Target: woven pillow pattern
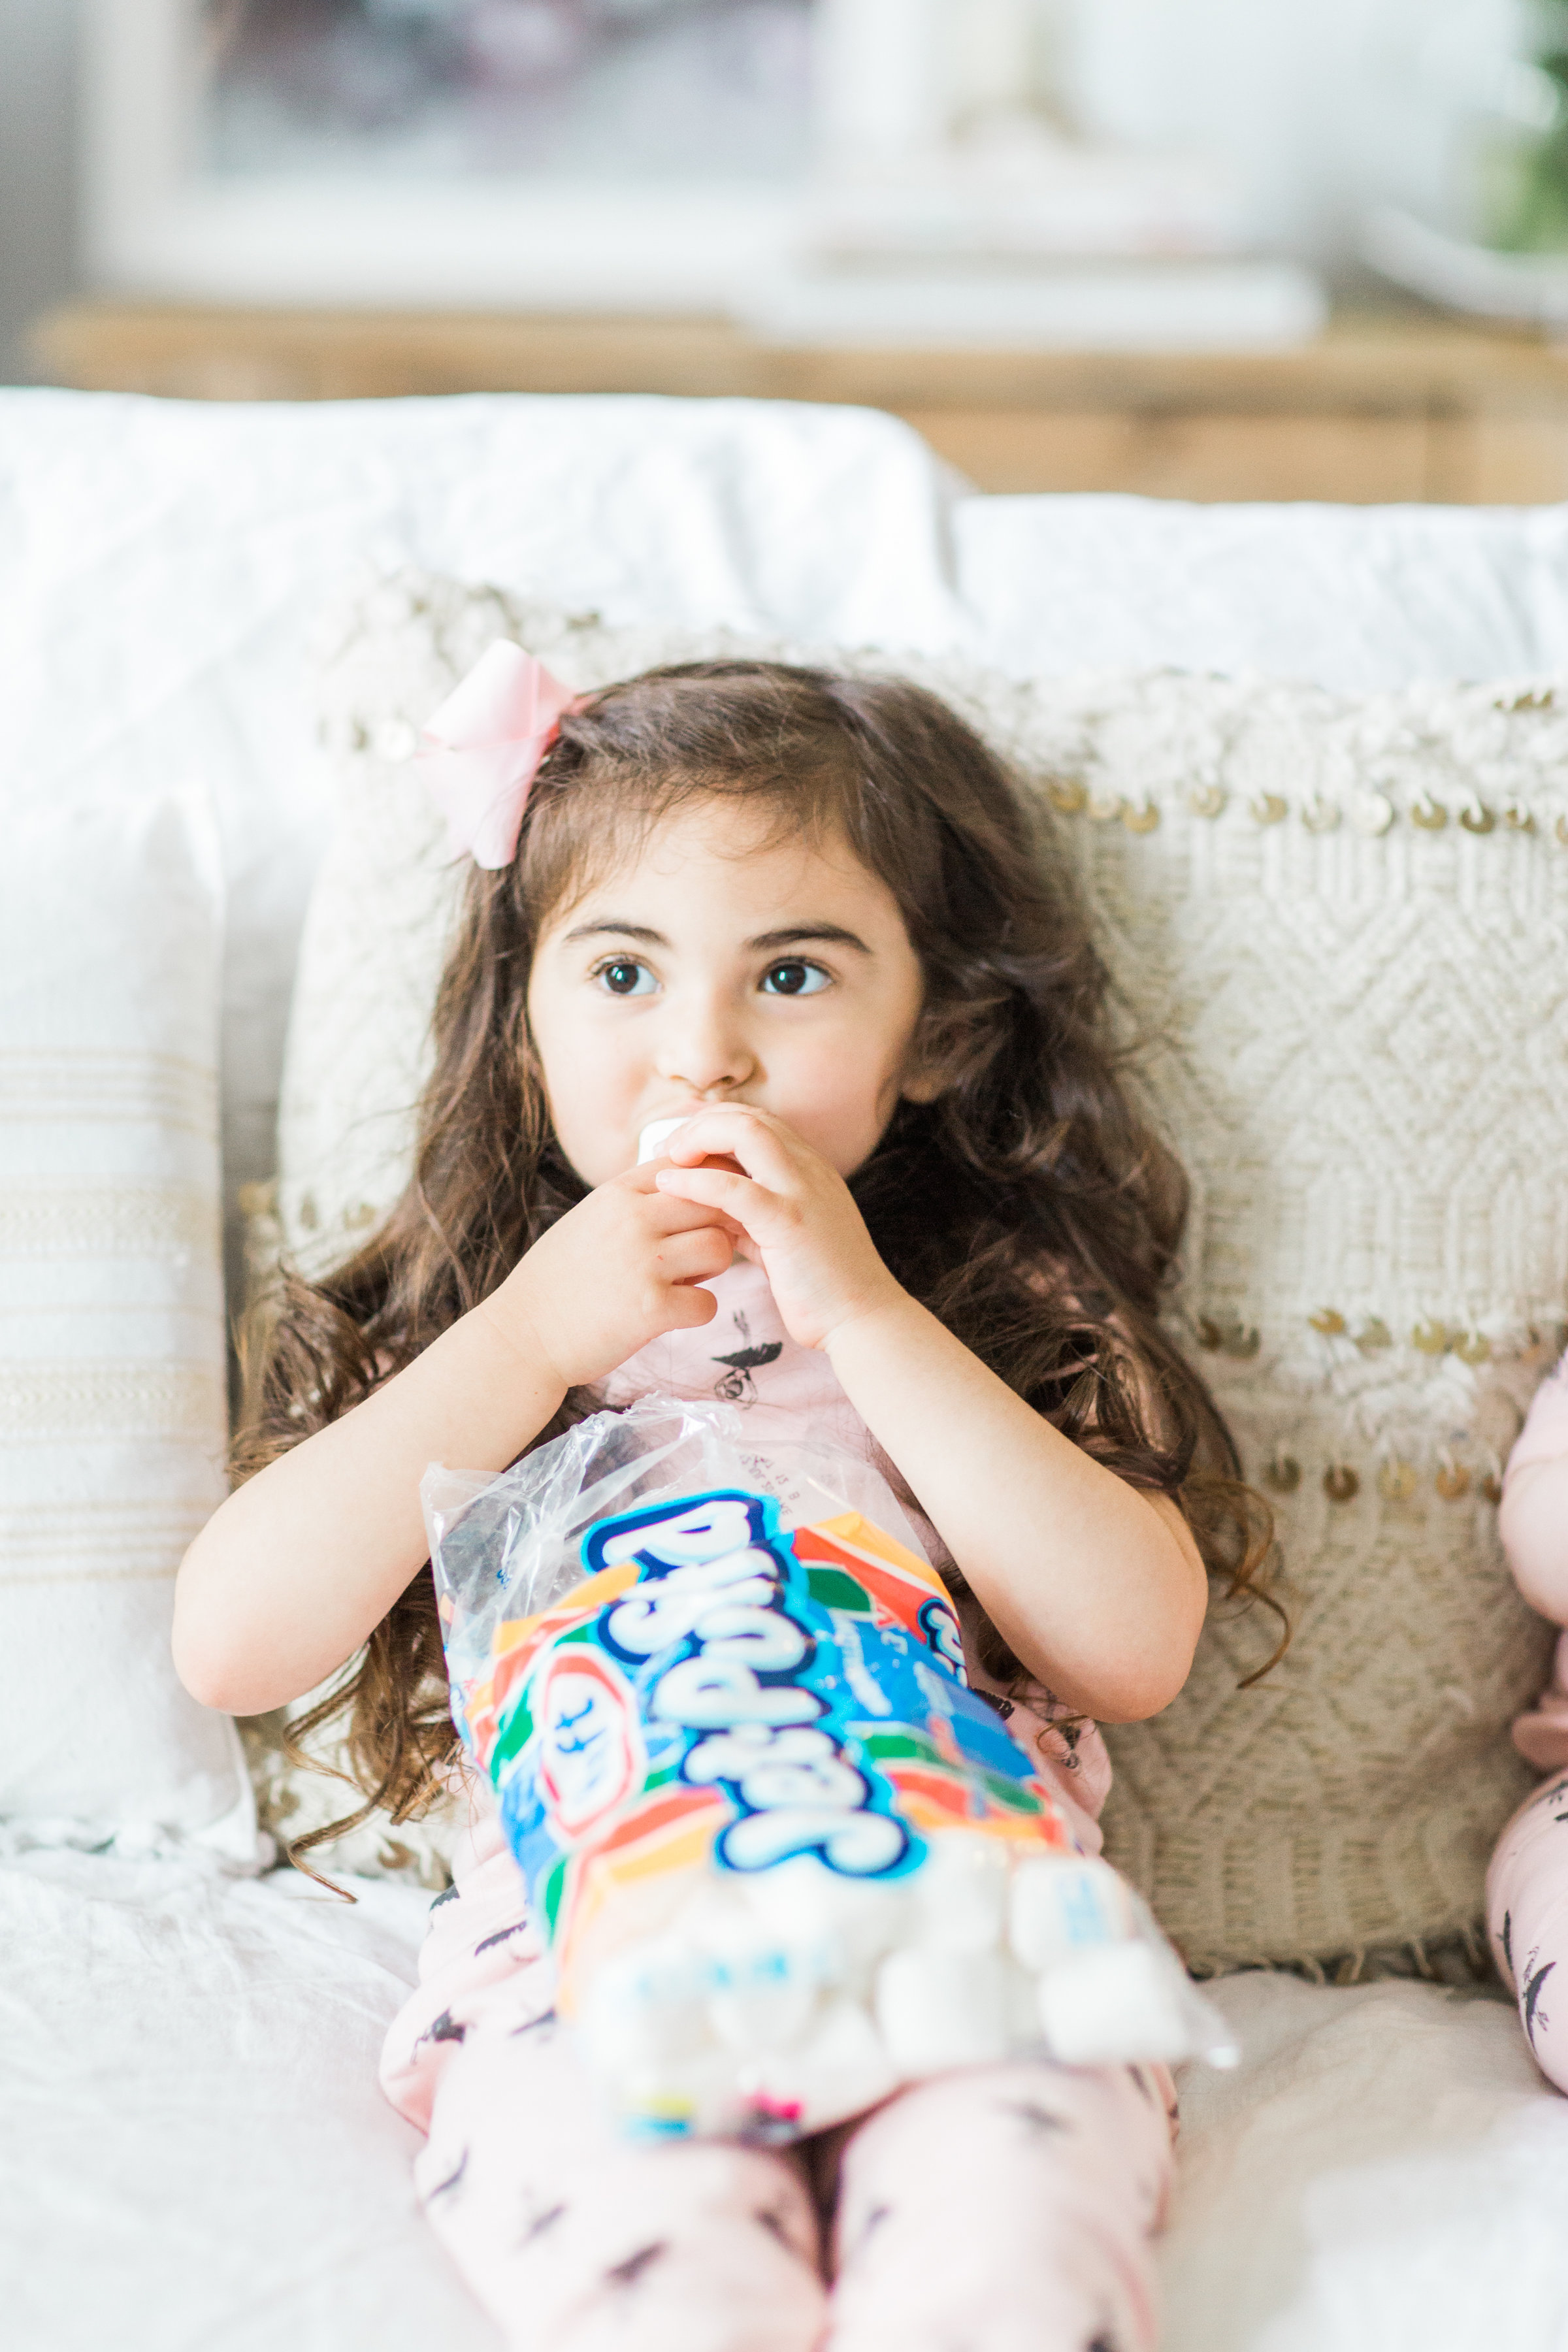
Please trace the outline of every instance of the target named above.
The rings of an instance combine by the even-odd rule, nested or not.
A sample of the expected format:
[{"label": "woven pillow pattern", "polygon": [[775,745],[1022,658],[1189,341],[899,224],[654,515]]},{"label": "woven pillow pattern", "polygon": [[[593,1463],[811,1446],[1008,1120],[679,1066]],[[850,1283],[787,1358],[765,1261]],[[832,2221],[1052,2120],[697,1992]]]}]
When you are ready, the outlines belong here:
[{"label": "woven pillow pattern", "polygon": [[174,1575],[184,1550],[222,1496],[226,1419],[224,1302],[219,1236],[218,994],[223,904],[216,833],[205,806],[179,795],[12,809],[0,881],[0,1630],[11,1681],[0,1716],[0,1853],[64,1845],[142,1855],[195,1844],[243,1865],[259,1860],[251,1793],[231,1720],[195,1703],[176,1680],[170,1648]]},{"label": "woven pillow pattern", "polygon": [[1194,1200],[1173,1327],[1214,1384],[1254,1482],[1275,1507],[1294,1643],[1276,1671],[1242,1690],[1272,1643],[1264,1615],[1214,1607],[1187,1689],[1152,1723],[1115,1729],[1108,1843],[1197,1966],[1293,1963],[1451,1937],[1475,1921],[1489,1843],[1530,1782],[1507,1727],[1542,1680],[1549,1635],[1515,1595],[1496,1538],[1497,1480],[1530,1393],[1560,1344],[1568,1285],[1568,707],[1547,680],[1350,698],[1300,685],[1159,673],[1018,681],[945,660],[754,644],[710,634],[619,630],[454,583],[404,574],[345,613],[324,671],[322,724],[342,774],[342,827],[318,884],[302,949],[285,1086],[277,1211],[284,1247],[307,1270],[334,1263],[383,1215],[400,1187],[426,1049],[429,1009],[459,885],[409,761],[418,724],[491,635],[515,636],[582,689],[660,662],[741,651],[910,675],[947,697],[1017,768],[1090,907],[1152,1109],[1192,1174]]}]

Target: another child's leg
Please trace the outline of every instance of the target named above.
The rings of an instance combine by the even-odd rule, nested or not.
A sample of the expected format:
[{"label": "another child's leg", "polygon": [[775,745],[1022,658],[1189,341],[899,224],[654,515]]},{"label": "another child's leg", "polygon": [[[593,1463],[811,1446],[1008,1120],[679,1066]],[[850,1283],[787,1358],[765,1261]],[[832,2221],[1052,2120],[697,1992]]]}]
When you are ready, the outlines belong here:
[{"label": "another child's leg", "polygon": [[780,2156],[720,2143],[624,2140],[604,2118],[568,2039],[545,2021],[518,2034],[474,2029],[445,2070],[435,2101],[428,2145],[416,2162],[416,2185],[432,2224],[516,2352],[813,2352],[826,2315],[816,2215],[800,2164]]},{"label": "another child's leg", "polygon": [[847,2136],[840,2164],[829,2352],[1151,2352],[1159,2334],[1150,2241],[1163,2220],[1171,2163],[1167,2076],[1153,2069],[1071,2070],[1043,2062],[1017,2063],[938,2078],[892,2099]]},{"label": "another child's leg", "polygon": [[1521,2022],[1539,2067],[1558,2088],[1568,2092],[1568,1777],[1558,1772],[1534,1793],[1506,1828],[1492,1858],[1487,1879],[1487,1913],[1491,1941],[1500,1969],[1516,1992]]}]

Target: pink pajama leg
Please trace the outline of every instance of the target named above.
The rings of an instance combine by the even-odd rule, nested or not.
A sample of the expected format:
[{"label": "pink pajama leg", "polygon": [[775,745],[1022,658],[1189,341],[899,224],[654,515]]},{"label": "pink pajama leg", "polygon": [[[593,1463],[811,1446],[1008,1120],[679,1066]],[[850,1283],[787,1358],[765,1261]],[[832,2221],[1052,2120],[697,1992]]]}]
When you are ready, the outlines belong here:
[{"label": "pink pajama leg", "polygon": [[844,2142],[835,2240],[835,2281],[826,2352],[1152,2352],[1159,2333],[1150,2241],[1163,2220],[1172,2157],[1165,2077],[1154,2069],[1071,2070],[1043,2062],[1021,2062],[940,2077],[894,2098],[849,2132]]},{"label": "pink pajama leg", "polygon": [[416,2164],[416,2185],[433,2226],[516,2352],[815,2352],[826,2313],[815,2210],[797,2160],[723,2142],[643,2142],[624,2138],[600,2116],[592,2087],[569,2042],[550,2021],[511,2033],[473,2026],[444,2071],[434,2100],[429,2142]]},{"label": "pink pajama leg", "polygon": [[1487,1874],[1487,1909],[1489,1936],[1500,1968],[1517,1996],[1521,2024],[1539,2067],[1554,2086],[1568,2092],[1568,1775],[1557,1772],[1534,1792],[1503,1832]]}]

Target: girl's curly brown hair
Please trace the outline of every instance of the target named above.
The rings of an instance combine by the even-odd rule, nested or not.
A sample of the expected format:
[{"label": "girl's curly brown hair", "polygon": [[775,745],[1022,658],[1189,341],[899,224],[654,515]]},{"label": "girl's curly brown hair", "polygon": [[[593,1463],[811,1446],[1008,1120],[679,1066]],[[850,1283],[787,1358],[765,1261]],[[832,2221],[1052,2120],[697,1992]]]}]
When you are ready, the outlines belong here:
[{"label": "girl's curly brown hair", "polygon": [[[942,1088],[931,1104],[902,1103],[850,1189],[895,1276],[1021,1396],[1118,1475],[1178,1500],[1211,1574],[1229,1595],[1250,1595],[1272,1540],[1268,1507],[1240,1480],[1236,1446],[1205,1383],[1161,1325],[1188,1202],[1180,1165],[1130,1103],[1109,1021],[1108,978],[1075,897],[1002,762],[942,700],[909,682],[757,662],[722,661],[665,667],[602,690],[564,721],[531,792],[514,861],[500,871],[474,869],[434,1011],[434,1065],[418,1116],[412,1179],[381,1232],[321,1283],[285,1275],[247,1352],[247,1402],[232,1460],[238,1481],[353,1406],[499,1286],[531,1244],[587,1190],[556,1145],[525,1010],[533,949],[546,922],[638,849],[668,814],[699,794],[719,795],[754,806],[763,839],[789,832],[842,840],[895,895],[926,980],[917,1055]],[[347,1820],[297,1842],[296,1854],[384,1806],[399,1821],[430,1803],[456,1751],[431,1574],[424,1568],[327,1698],[293,1726],[296,1738],[346,1713],[348,1754],[366,1803]],[[1005,1685],[1026,1690],[1028,1676],[986,1621],[978,1619],[981,1664]],[[596,1403],[574,1392],[537,1445]]]}]

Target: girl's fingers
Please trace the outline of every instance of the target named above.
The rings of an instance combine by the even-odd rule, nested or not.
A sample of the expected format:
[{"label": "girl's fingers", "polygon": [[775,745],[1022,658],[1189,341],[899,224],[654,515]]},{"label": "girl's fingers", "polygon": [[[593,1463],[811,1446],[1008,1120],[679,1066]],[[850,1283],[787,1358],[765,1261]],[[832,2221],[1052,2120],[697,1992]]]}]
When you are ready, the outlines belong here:
[{"label": "girl's fingers", "polygon": [[658,1177],[672,1164],[666,1157],[642,1163],[613,1179],[602,1191],[623,1190],[640,1195],[658,1196]]},{"label": "girl's fingers", "polygon": [[665,1154],[675,1167],[691,1167],[706,1157],[733,1157],[748,1173],[781,1188],[788,1180],[795,1165],[784,1134],[766,1116],[748,1107],[718,1105],[694,1115],[680,1130],[668,1139]]},{"label": "girl's fingers", "polygon": [[666,1329],[696,1328],[712,1320],[718,1312],[718,1301],[713,1293],[694,1284],[673,1285],[666,1293]]},{"label": "girl's fingers", "polygon": [[729,1234],[710,1223],[701,1228],[674,1234],[658,1245],[658,1263],[661,1276],[672,1283],[688,1284],[710,1280],[727,1270],[733,1257],[733,1245]]},{"label": "girl's fingers", "polygon": [[732,1221],[710,1204],[676,1192],[668,1192],[660,1185],[654,1185],[653,1195],[661,1213],[657,1219],[658,1225],[669,1235],[730,1226]]},{"label": "girl's fingers", "polygon": [[662,1193],[717,1210],[752,1235],[778,1213],[781,1204],[776,1195],[749,1177],[710,1167],[671,1168],[659,1173],[658,1185]]}]

